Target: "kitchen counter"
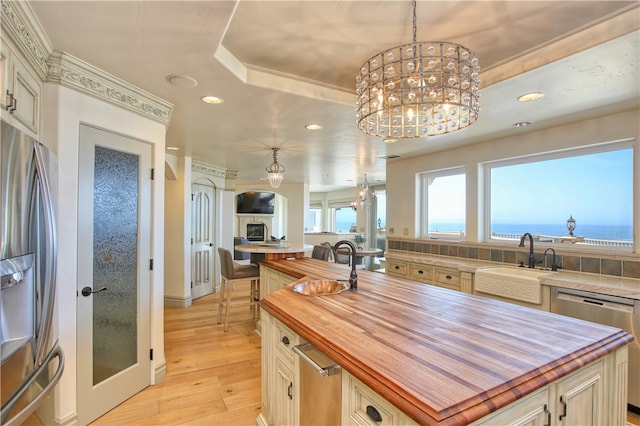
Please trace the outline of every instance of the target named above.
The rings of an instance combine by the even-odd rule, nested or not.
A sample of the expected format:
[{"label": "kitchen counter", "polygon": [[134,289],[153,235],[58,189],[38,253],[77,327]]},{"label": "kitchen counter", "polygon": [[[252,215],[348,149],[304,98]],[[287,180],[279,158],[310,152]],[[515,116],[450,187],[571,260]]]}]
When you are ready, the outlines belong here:
[{"label": "kitchen counter", "polygon": [[[560,270],[546,275],[539,280],[542,285],[570,288],[615,296],[624,297],[640,300],[640,279],[625,278],[608,275],[594,274]],[[477,269],[495,266],[510,266],[503,263],[493,263],[479,260],[432,255],[417,255],[407,254],[390,251],[386,253],[386,258],[433,265],[454,268],[464,272],[474,273]],[[512,264],[513,269],[518,267]]]},{"label": "kitchen counter", "polygon": [[[358,290],[323,297],[303,296],[286,287],[270,294],[261,300],[260,306],[420,424],[465,424],[482,417],[566,375],[630,342],[633,338],[622,330],[433,286],[395,278],[375,272],[359,271]],[[261,265],[297,278],[347,279],[349,270],[346,266],[305,258],[294,260],[262,261]]]}]

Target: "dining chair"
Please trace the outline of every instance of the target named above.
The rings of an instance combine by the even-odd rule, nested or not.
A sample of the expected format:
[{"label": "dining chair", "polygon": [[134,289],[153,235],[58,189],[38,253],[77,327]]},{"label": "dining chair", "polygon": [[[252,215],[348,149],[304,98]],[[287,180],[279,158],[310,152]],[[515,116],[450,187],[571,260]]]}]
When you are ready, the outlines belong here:
[{"label": "dining chair", "polygon": [[315,245],[313,248],[312,254],[311,256],[312,258],[321,260],[328,261],[331,253],[331,249],[332,248],[321,245]]},{"label": "dining chair", "polygon": [[[231,252],[225,248],[219,247],[218,251],[221,267],[221,282],[219,300],[217,324],[221,324],[224,314],[224,332],[228,330],[229,319],[234,290],[237,284],[248,283],[250,286],[248,300],[253,319],[258,317],[258,303],[260,298],[259,287],[259,283],[260,275],[258,266],[250,265],[235,265],[232,258]],[[247,297],[245,295],[237,298],[246,302]]]}]

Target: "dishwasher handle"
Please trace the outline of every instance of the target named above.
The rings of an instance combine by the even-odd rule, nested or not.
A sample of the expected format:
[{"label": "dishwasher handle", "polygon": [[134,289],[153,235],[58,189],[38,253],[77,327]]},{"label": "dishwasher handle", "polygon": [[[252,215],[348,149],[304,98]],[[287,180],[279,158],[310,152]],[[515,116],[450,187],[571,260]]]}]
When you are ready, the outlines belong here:
[{"label": "dishwasher handle", "polygon": [[314,347],[309,343],[305,343],[292,347],[293,351],[297,354],[311,366],[317,372],[323,377],[327,377],[339,373],[341,368],[338,364],[334,364],[324,367],[321,366],[306,353],[305,350]]},{"label": "dishwasher handle", "polygon": [[634,310],[634,306],[632,304],[620,303],[613,301],[593,297],[590,295],[579,295],[571,294],[560,291],[558,294],[558,300],[562,300],[570,302],[593,306],[596,307],[618,311],[626,313],[633,314]]}]

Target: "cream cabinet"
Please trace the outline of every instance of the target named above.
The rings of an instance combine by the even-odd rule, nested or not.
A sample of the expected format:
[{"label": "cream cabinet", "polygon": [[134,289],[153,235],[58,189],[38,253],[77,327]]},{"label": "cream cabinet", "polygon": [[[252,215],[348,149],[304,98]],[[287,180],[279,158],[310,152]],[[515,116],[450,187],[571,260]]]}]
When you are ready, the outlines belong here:
[{"label": "cream cabinet", "polygon": [[300,343],[300,337],[270,315],[262,311],[261,315],[262,325],[262,411],[257,423],[264,425],[288,425],[299,424],[299,377],[297,373],[299,369],[299,358],[293,353],[293,347]]},{"label": "cream cabinet", "polygon": [[271,268],[265,267],[260,267],[260,293],[262,298],[273,292],[278,290],[287,285],[297,280],[297,279],[289,275],[282,273]]},{"label": "cream cabinet", "polygon": [[453,268],[431,265],[429,263],[411,262],[387,258],[385,270],[387,274],[395,277],[402,278],[425,283],[463,292],[470,293],[473,291],[473,274]]},{"label": "cream cabinet", "polygon": [[342,401],[342,425],[356,425],[365,426],[388,425],[416,425],[418,424],[359,380],[347,372],[343,372],[342,377],[343,398]]},{"label": "cream cabinet", "polygon": [[3,40],[0,44],[0,106],[2,118],[11,124],[25,131],[36,139],[39,135],[40,119],[40,109],[42,84],[27,67],[19,55],[11,48],[10,44]]},{"label": "cream cabinet", "polygon": [[549,425],[582,426],[610,424],[611,419],[605,418],[604,413],[605,409],[604,376],[604,361],[601,359],[575,372],[564,378],[552,383],[476,422],[472,425]]}]

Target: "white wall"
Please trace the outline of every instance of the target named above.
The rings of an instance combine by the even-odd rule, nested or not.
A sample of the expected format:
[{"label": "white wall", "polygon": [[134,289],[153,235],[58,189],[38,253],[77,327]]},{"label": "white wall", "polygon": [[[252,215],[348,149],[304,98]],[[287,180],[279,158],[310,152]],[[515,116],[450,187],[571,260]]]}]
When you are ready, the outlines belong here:
[{"label": "white wall", "polygon": [[[636,196],[634,218],[635,242],[640,241],[640,198],[637,194],[640,187],[640,122],[640,109],[592,119],[557,127],[532,131],[516,136],[406,159],[387,162],[387,238],[417,238],[419,230],[419,217],[415,194],[418,189],[416,175],[422,172],[460,166],[465,166],[467,173],[467,218],[467,241],[482,241],[482,230],[479,225],[482,221],[482,200],[478,198],[479,178],[480,174],[479,167],[481,163],[493,160],[517,157],[572,148],[592,144],[628,139],[635,139],[635,156],[634,163]],[[544,193],[544,187],[540,195]]]},{"label": "white wall", "polygon": [[190,222],[191,204],[190,200],[191,188],[191,159],[187,157],[166,156],[169,161],[174,164],[175,180],[170,180],[165,175],[165,221],[164,225],[165,235],[165,288],[164,295],[165,299],[170,300],[181,306],[187,306],[191,304],[190,273]]},{"label": "white wall", "polygon": [[79,234],[78,223],[78,171],[79,127],[81,122],[122,134],[152,144],[153,166],[158,177],[152,183],[152,234],[151,248],[154,261],[154,270],[151,275],[151,346],[154,350],[154,359],[151,363],[150,380],[153,384],[157,376],[161,378],[165,367],[163,327],[164,259],[164,173],[165,125],[64,87],[46,83],[43,89],[43,116],[42,141],[57,153],[59,166],[58,171],[57,219],[58,225],[57,293],[55,325],[57,329],[59,341],[66,357],[64,374],[54,392],[53,413],[56,423],[69,423],[74,421],[76,416],[76,396],[77,356],[76,331],[79,325],[77,321],[76,292],[78,284],[77,269],[77,242]]},{"label": "white wall", "polygon": [[[277,189],[272,188],[268,185],[236,185],[236,193],[254,190],[270,191],[281,195],[287,198],[287,210],[286,215],[287,225],[287,231],[286,240],[294,245],[302,245],[304,240],[304,217],[309,205],[309,195],[308,184],[284,183]],[[232,212],[236,209],[232,206]],[[237,229],[235,225],[233,229]],[[233,238],[230,242],[233,243]]]}]

